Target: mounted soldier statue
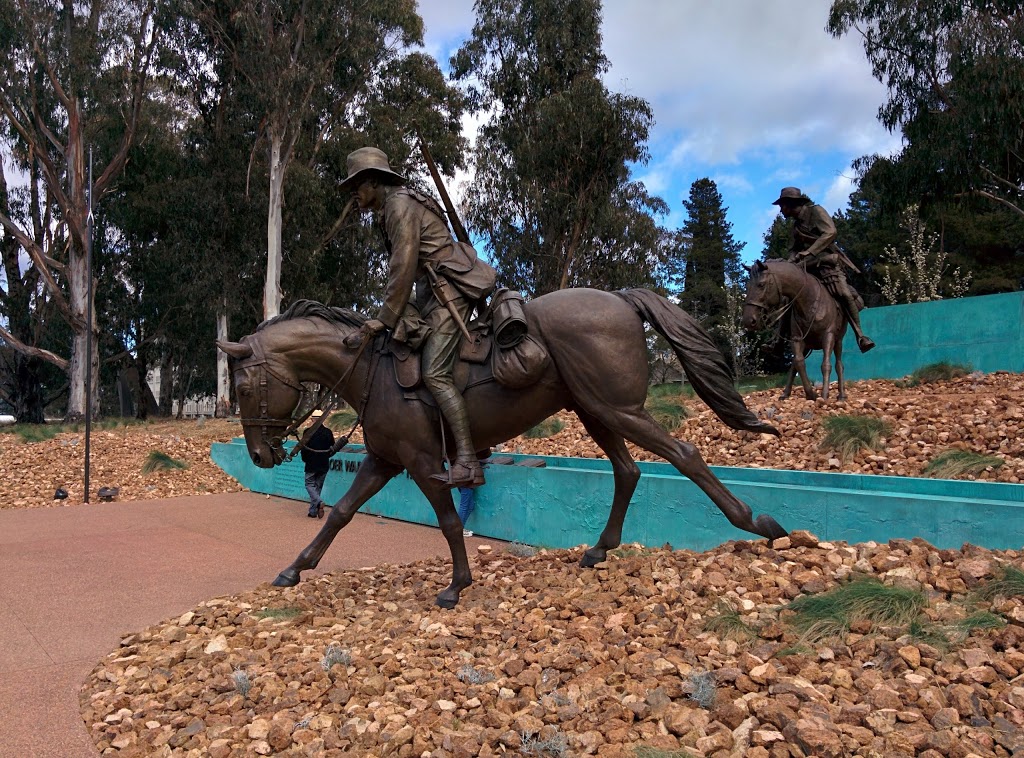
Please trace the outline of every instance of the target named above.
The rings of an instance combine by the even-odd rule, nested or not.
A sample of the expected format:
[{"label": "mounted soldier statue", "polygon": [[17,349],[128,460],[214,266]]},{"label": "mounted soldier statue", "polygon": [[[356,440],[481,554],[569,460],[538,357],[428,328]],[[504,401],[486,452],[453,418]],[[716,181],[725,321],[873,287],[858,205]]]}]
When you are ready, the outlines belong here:
[{"label": "mounted soldier statue", "polygon": [[340,190],[354,192],[360,209],[374,211],[390,258],[383,302],[375,319],[368,320],[348,343],[351,348],[387,329],[396,340],[422,350],[422,380],[437,403],[454,436],[455,456],[447,471],[432,475],[452,487],[479,487],[485,480],[471,436],[465,400],[453,381],[453,371],[468,318],[479,303],[493,291],[497,275],[490,265],[478,258],[471,244],[453,239],[444,212],[433,199],[405,187],[406,178],[391,170],[387,155],[375,147],[365,147],[352,152],[347,159],[348,174]]},{"label": "mounted soldier statue", "polygon": [[862,305],[847,281],[845,268],[859,272],[857,268],[842,251],[836,243],[837,231],[832,217],[822,206],[815,204],[796,187],[786,187],[781,190],[780,196],[773,204],[778,206],[784,217],[793,221],[788,261],[800,266],[823,283],[827,290],[837,302],[846,320],[853,329],[860,352],[866,352],[875,347],[875,343],[863,333],[858,313]]}]

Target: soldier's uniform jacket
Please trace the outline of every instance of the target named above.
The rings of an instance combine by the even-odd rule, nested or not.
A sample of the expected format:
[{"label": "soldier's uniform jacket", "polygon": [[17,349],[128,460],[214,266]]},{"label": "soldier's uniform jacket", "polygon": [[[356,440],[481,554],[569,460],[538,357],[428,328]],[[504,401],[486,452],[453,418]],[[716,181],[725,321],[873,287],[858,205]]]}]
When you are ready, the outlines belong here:
[{"label": "soldier's uniform jacket", "polygon": [[473,246],[455,241],[449,230],[442,210],[433,199],[405,187],[397,187],[389,190],[378,219],[389,255],[389,273],[382,305],[376,318],[393,330],[410,300],[414,285],[416,289],[415,305],[424,318],[440,305],[430,288],[425,276],[424,264],[428,264],[440,275],[452,283],[462,296],[471,302],[482,299],[493,290],[496,278],[494,268],[478,258]]},{"label": "soldier's uniform jacket", "polygon": [[854,271],[859,271],[836,244],[837,233],[833,218],[821,205],[807,203],[797,208],[791,231],[790,252],[796,254],[799,259],[808,260],[813,266],[830,267],[837,267],[842,264]]}]

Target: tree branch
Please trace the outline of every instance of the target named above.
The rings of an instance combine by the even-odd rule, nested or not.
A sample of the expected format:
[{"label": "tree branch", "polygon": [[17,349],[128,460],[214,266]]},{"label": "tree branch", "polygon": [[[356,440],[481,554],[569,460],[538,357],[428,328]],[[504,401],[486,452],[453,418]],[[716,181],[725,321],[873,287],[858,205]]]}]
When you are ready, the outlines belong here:
[{"label": "tree branch", "polygon": [[12,234],[21,246],[29,255],[36,269],[43,278],[58,308],[73,328],[82,329],[86,328],[84,320],[76,316],[72,311],[60,288],[49,269],[47,265],[47,257],[34,241],[30,238],[4,214],[0,212],[0,224]]},{"label": "tree branch", "polygon": [[47,350],[26,345],[16,338],[9,332],[0,325],[0,339],[3,339],[11,348],[24,355],[40,358],[58,367],[63,371],[67,372],[69,367],[69,361]]}]

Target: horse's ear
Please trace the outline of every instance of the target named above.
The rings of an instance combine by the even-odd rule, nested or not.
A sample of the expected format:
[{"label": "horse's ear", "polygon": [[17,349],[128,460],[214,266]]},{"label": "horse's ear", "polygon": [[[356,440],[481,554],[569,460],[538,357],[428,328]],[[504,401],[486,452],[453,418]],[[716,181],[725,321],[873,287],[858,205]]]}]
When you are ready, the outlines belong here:
[{"label": "horse's ear", "polygon": [[768,268],[767,267],[764,261],[759,259],[754,263],[752,271],[762,272]]},{"label": "horse's ear", "polygon": [[252,356],[253,352],[252,347],[244,343],[217,340],[216,344],[218,348],[230,356],[236,359],[244,359]]}]

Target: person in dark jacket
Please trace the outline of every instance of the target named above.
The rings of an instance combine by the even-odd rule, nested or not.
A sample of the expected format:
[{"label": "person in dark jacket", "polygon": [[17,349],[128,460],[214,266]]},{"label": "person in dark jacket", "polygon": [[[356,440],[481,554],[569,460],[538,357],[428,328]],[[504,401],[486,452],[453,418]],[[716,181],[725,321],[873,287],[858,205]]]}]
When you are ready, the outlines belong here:
[{"label": "person in dark jacket", "polygon": [[[301,451],[301,458],[305,465],[305,486],[310,497],[310,506],[307,514],[309,518],[322,518],[324,514],[324,503],[321,497],[322,490],[329,467],[329,460],[335,452],[335,441],[332,431],[325,425],[321,425],[310,437]],[[316,409],[311,416],[311,420],[314,424],[322,415],[322,411]]]}]

